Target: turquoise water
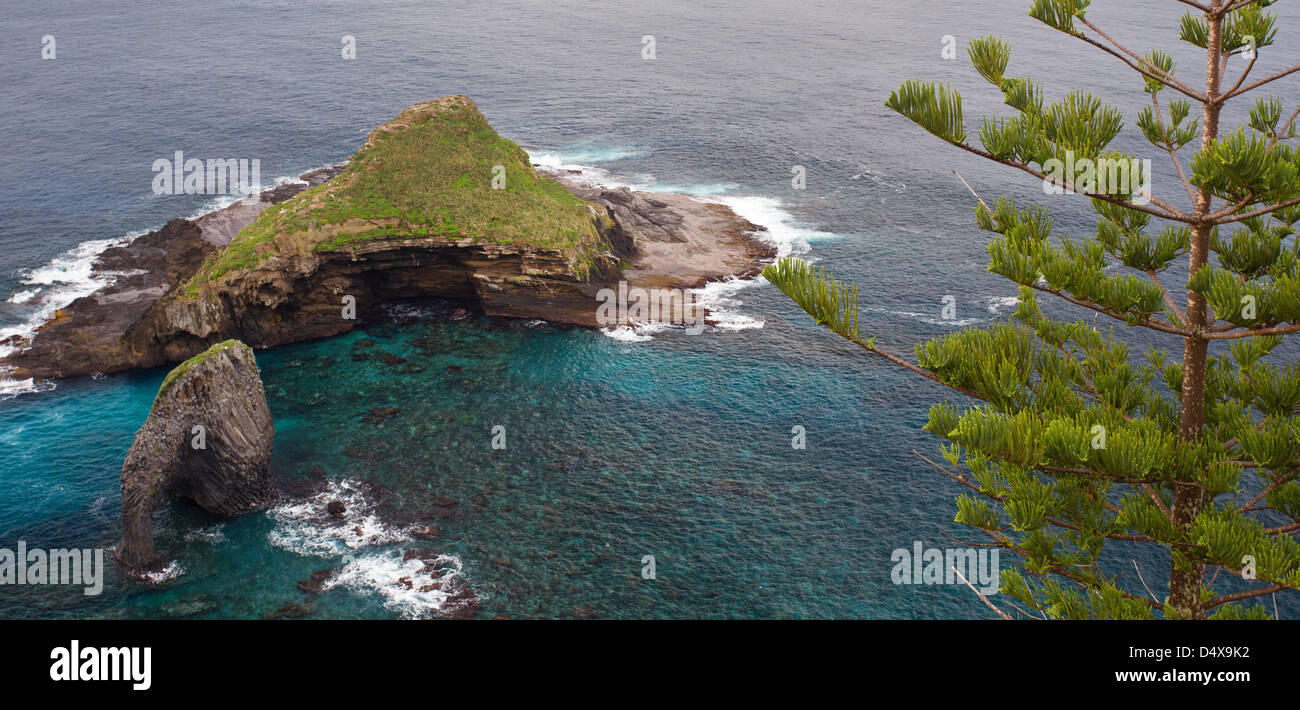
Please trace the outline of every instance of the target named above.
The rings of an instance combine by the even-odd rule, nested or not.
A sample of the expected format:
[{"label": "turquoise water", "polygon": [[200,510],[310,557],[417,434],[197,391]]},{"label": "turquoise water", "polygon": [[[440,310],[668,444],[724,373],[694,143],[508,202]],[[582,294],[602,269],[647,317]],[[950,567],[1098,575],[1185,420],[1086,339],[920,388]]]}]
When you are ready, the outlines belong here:
[{"label": "turquoise water", "polygon": [[[881,372],[829,342],[784,358],[744,356],[775,334],[792,337],[790,326],[709,335],[667,334],[647,343],[623,343],[594,332],[480,319],[450,323],[429,306],[406,313],[418,322],[377,326],[342,337],[258,353],[277,432],[274,465],[290,506],[331,480],[372,483],[366,494],[391,530],[416,523],[437,525],[442,534],[316,556],[269,541],[304,533],[267,512],[216,522],[189,504],[174,504],[158,514],[157,543],[185,572],[151,587],[122,580],[114,570],[103,597],[79,599],[61,589],[1,595],[0,613],[29,616],[40,603],[41,615],[261,617],[292,604],[308,604],[313,616],[352,618],[418,614],[421,609],[378,592],[385,570],[407,550],[432,547],[459,560],[459,574],[480,600],[479,616],[720,617],[790,618],[947,616],[973,613],[970,597],[953,589],[894,587],[882,571],[893,547],[958,532],[945,515],[927,514],[925,500],[948,501],[954,493],[944,480],[890,460],[926,443],[917,433],[925,406],[894,407],[890,417],[879,417]],[[30,502],[0,506],[0,527],[26,539],[111,544],[117,532],[115,486],[122,457],[163,373],[82,381],[43,395],[39,405],[3,410],[5,428],[25,441],[44,440],[39,466],[8,439],[0,463],[7,471],[66,474],[33,521]],[[296,585],[315,570],[338,565],[349,552],[369,564],[367,582],[308,597]],[[792,449],[790,429],[797,424],[807,429],[807,449]],[[655,556],[656,579],[641,579],[644,555]],[[492,449],[492,428],[505,426],[506,449]]]},{"label": "turquoise water", "polygon": [[[95,287],[85,276],[99,245],[214,206],[203,196],[153,196],[151,161],[174,154],[259,158],[265,181],[337,162],[355,151],[365,133],[411,104],[454,92],[470,95],[498,131],[547,164],[579,166],[610,183],[713,197],[770,229],[777,242],[864,286],[863,327],[895,353],[959,325],[985,325],[1011,313],[1016,288],[986,272],[986,237],[973,226],[972,199],[954,169],[987,198],[1004,191],[1044,201],[1033,182],[946,148],[882,106],[890,91],[916,75],[956,83],[968,102],[968,130],[1001,100],[964,62],[941,59],[942,40],[999,32],[1014,45],[1013,70],[1033,73],[1053,98],[1086,81],[1132,118],[1146,100],[1140,84],[1079,43],[1069,44],[1025,16],[1028,0],[791,3],[784,0],[642,3],[482,2],[221,0],[192,5],[150,0],[121,4],[50,0],[8,9],[0,34],[0,187],[0,337],[28,330],[55,306]],[[156,513],[157,545],[175,563],[168,578],[149,584],[125,580],[111,565],[104,595],[89,598],[73,587],[0,589],[0,617],[238,617],[384,618],[465,614],[514,617],[943,618],[992,615],[965,587],[893,585],[890,553],[918,541],[941,549],[974,537],[951,522],[960,488],[912,453],[934,457],[938,442],[919,431],[929,405],[945,394],[821,331],[769,285],[734,290],[723,309],[734,329],[661,333],[639,343],[538,324],[448,319],[444,304],[416,304],[349,336],[257,353],[277,430],[273,466],[283,499],[269,510],[222,522],[185,503],[167,504]],[[119,469],[165,371],[76,379],[0,401],[0,546],[107,547],[119,539]],[[1179,3],[1158,3],[1142,23],[1119,15],[1122,3],[1098,3],[1090,15],[1131,44],[1159,43],[1192,72],[1204,62],[1174,40]],[[1131,559],[1158,595],[1168,564],[1117,545],[1114,564],[1130,589],[1141,589]],[[1091,230],[1096,217],[1081,200],[1049,199],[1059,230]],[[324,568],[342,570],[318,595],[303,593],[298,584]],[[1294,61],[1284,50],[1260,55],[1260,77]],[[1146,146],[1130,125],[1116,147],[1138,153]],[[58,37],[58,60],[39,59],[44,34]],[[1157,160],[1156,191],[1166,195],[1173,171]],[[640,38],[658,38],[657,60],[642,60]],[[355,61],[338,56],[344,33],[358,41]],[[349,504],[341,522],[322,512],[335,497]],[[938,318],[946,295],[956,297],[957,322]],[[1280,37],[1295,33],[1296,13],[1282,8]],[[807,169],[807,190],[790,187],[794,164]],[[790,447],[794,426],[806,428],[807,449]],[[645,556],[654,556],[656,579],[642,579]],[[491,447],[496,426],[505,427],[506,449]],[[1299,614],[1295,600],[1278,599],[1284,616]],[[1300,87],[1288,79],[1278,93],[1292,98]]]}]

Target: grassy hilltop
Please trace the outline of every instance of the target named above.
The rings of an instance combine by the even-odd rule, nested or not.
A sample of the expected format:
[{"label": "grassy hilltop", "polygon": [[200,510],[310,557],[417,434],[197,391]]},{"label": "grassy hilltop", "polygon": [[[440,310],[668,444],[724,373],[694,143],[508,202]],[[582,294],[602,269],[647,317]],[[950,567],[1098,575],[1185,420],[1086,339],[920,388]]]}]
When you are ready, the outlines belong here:
[{"label": "grassy hilltop", "polygon": [[[203,284],[255,266],[272,256],[344,251],[351,246],[381,239],[401,240],[432,236],[469,244],[517,245],[537,249],[558,250],[567,255],[579,275],[585,274],[592,255],[601,250],[602,239],[597,225],[608,219],[603,209],[574,196],[557,182],[537,176],[525,151],[497,134],[468,97],[450,96],[411,106],[388,123],[372,131],[340,176],[268,208],[197,272],[185,290],[193,296]],[[492,188],[497,165],[504,169],[505,189]]]}]

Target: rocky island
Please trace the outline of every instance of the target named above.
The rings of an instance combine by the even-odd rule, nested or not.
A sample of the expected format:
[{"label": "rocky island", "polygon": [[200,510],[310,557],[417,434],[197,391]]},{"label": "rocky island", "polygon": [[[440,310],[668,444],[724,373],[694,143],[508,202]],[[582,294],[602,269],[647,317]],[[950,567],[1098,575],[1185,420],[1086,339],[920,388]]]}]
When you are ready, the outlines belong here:
[{"label": "rocky island", "polygon": [[166,560],[154,548],[151,514],[165,496],[190,499],[210,513],[226,517],[249,511],[266,503],[273,495],[270,464],[274,434],[272,420],[254,355],[248,346],[232,339],[215,345],[174,368],[163,381],[146,422],[137,433],[121,471],[123,536],[114,554],[129,568],[143,572],[161,567]]},{"label": "rocky island", "polygon": [[63,308],[31,336],[12,343],[16,351],[0,364],[18,379],[66,377],[157,366],[182,361],[230,338],[261,348],[341,334],[373,317],[386,302],[427,298],[461,299],[492,316],[538,319],[561,324],[596,327],[596,292],[624,280],[630,287],[687,289],[730,277],[753,277],[776,253],[758,228],[721,205],[703,203],[688,197],[596,188],[537,172],[525,151],[496,133],[469,98],[450,96],[414,105],[370,133],[364,145],[345,164],[313,172],[196,220],[177,219],[129,244],[104,251],[94,269],[110,277],[110,285]]}]

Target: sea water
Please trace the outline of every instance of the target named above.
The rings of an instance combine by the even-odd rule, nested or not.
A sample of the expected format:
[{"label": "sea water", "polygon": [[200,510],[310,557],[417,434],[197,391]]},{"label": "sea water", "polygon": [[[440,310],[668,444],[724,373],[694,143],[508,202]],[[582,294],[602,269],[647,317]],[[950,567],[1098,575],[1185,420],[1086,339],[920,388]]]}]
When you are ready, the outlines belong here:
[{"label": "sea water", "polygon": [[[550,2],[136,2],[120,4],[50,0],[8,8],[0,36],[0,335],[28,332],[58,308],[98,287],[88,268],[96,253],[180,216],[201,214],[231,199],[152,193],[152,161],[173,155],[260,159],[263,176],[291,176],[347,158],[370,130],[416,102],[452,93],[469,94],[500,133],[524,146],[537,162],[603,184],[687,193],[724,203],[766,229],[782,254],[810,258],[863,287],[863,332],[906,357],[915,343],[965,325],[988,325],[1014,312],[1016,287],[986,272],[986,236],[974,228],[972,197],[953,170],[987,200],[1003,192],[1045,199],[1034,181],[949,148],[882,106],[890,91],[915,76],[954,82],[967,98],[968,131],[1000,102],[963,59],[944,59],[943,44],[997,31],[1014,45],[1012,73],[1041,79],[1052,99],[1083,82],[1134,117],[1146,98],[1120,65],[1029,20],[1026,2]],[[936,459],[937,441],[919,430],[943,389],[901,372],[817,327],[769,284],[748,280],[706,288],[719,322],[696,336],[674,329],[612,333],[456,315],[445,303],[392,307],[382,321],[340,337],[257,352],[276,428],[273,467],[283,497],[267,510],[221,521],[186,503],[166,503],[155,515],[158,548],[172,563],[148,582],[128,580],[111,564],[103,595],[56,587],[9,588],[0,593],[0,617],[205,617],[428,618],[454,614],[465,601],[448,590],[471,589],[479,617],[938,618],[991,616],[976,595],[962,585],[897,585],[890,580],[891,550],[981,538],[953,521],[959,487],[916,455]],[[119,468],[166,370],[47,383],[5,381],[0,415],[0,544],[20,539],[49,548],[111,547],[120,535]],[[1175,42],[1176,3],[1152,3],[1148,17],[1138,22],[1099,6],[1089,16],[1140,47],[1160,39],[1194,76],[1204,63]],[[1146,551],[1116,547],[1115,568],[1130,589],[1141,588],[1131,559],[1158,595],[1168,564]],[[1049,197],[1060,230],[1088,230],[1096,220],[1086,203]],[[336,569],[316,595],[302,592],[298,582]],[[1265,52],[1260,77],[1294,58]],[[1130,126],[1119,144],[1134,152],[1144,145]],[[1158,174],[1154,189],[1177,200],[1177,187]],[[40,58],[45,35],[57,38],[57,58]],[[1282,8],[1282,36],[1297,27],[1296,13]],[[342,520],[323,514],[331,499],[346,503]],[[941,317],[946,295],[956,304],[955,319]],[[646,35],[655,40],[654,59],[642,55]],[[807,176],[805,190],[791,183],[797,167]],[[493,431],[505,431],[505,448],[493,448]],[[356,58],[340,54],[350,36]]]}]

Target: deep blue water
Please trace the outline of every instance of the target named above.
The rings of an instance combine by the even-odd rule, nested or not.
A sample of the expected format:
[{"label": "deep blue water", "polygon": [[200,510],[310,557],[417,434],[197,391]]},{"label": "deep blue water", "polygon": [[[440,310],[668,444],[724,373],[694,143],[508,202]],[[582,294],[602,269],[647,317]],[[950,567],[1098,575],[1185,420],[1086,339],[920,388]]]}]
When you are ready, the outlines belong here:
[{"label": "deep blue water", "polygon": [[[955,82],[968,100],[968,130],[999,98],[964,62],[940,58],[944,35],[960,42],[996,30],[1014,44],[1013,73],[1032,73],[1054,97],[1084,81],[1133,117],[1145,98],[1135,77],[1025,17],[1028,1],[914,2],[310,2],[46,2],[5,3],[0,66],[0,300],[0,331],[15,332],[63,295],[86,288],[87,241],[118,239],[213,206],[202,196],[154,196],[151,163],[180,149],[192,156],[260,158],[264,182],[342,160],[357,148],[364,133],[413,103],[456,92],[471,96],[497,129],[544,161],[597,168],[608,182],[716,196],[768,228],[784,244],[864,286],[864,327],[897,353],[953,327],[938,318],[944,295],[956,296],[960,324],[985,324],[1011,313],[1015,287],[986,272],[985,236],[974,229],[971,196],[951,172],[958,170],[986,199],[1003,191],[1033,196],[1035,184],[949,149],[882,106],[890,90],[914,75]],[[868,357],[815,326],[769,285],[735,289],[725,310],[737,323],[762,326],[623,342],[594,332],[476,319],[450,323],[436,307],[408,310],[364,332],[258,353],[276,426],[275,469],[288,497],[274,510],[223,523],[179,503],[157,513],[158,546],[185,571],[157,585],[128,582],[112,569],[106,594],[89,598],[70,588],[4,588],[0,616],[260,617],[297,603],[317,618],[418,615],[438,603],[436,595],[401,592],[406,550],[432,547],[481,600],[480,617],[948,618],[990,615],[965,587],[891,585],[890,552],[918,540],[940,548],[973,535],[952,522],[959,487],[918,459],[914,449],[934,458],[938,442],[918,430],[941,390]],[[119,468],[164,371],[58,382],[56,388],[0,401],[0,546],[100,547],[118,540]],[[1177,3],[1146,2],[1151,18],[1136,24],[1101,6],[1091,15],[1137,45],[1158,36],[1194,77],[1201,65],[1174,40]],[[364,518],[337,529],[313,521],[312,491],[330,484]],[[350,582],[310,598],[296,584],[317,569],[343,566]],[[1087,229],[1096,217],[1079,201],[1052,198],[1059,228]],[[1260,59],[1259,75],[1290,63],[1285,41]],[[1134,552],[1154,590],[1167,573],[1159,561]],[[413,541],[409,526],[432,524],[441,535]],[[794,165],[807,167],[807,190],[790,188]],[[341,36],[356,37],[356,60],[340,57]],[[489,447],[496,424],[508,430],[508,449]],[[656,557],[657,579],[640,579],[644,555]],[[807,450],[789,446],[795,425],[807,428]],[[56,37],[56,59],[39,58],[44,35]],[[1284,8],[1281,37],[1293,36],[1298,17]],[[656,59],[642,60],[642,36],[655,35]],[[1130,126],[1120,145],[1137,152],[1141,139]]]}]

